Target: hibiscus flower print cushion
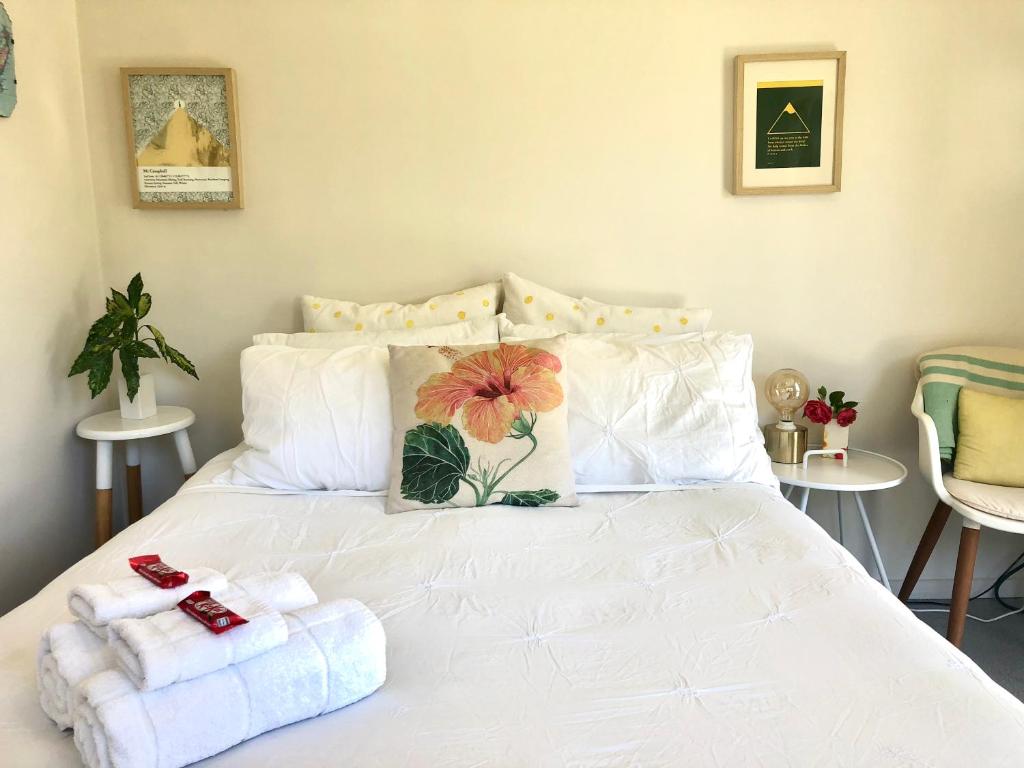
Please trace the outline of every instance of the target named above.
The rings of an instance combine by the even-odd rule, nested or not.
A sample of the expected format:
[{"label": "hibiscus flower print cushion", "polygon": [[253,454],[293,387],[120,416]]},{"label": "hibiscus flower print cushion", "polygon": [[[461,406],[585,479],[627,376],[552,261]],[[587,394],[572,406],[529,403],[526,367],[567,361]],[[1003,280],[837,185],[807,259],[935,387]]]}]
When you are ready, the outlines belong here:
[{"label": "hibiscus flower print cushion", "polygon": [[576,500],[568,438],[565,359],[565,337],[524,342],[467,346],[391,347],[389,372],[394,426],[389,512],[442,507],[469,507],[499,504],[525,507],[575,506]]}]

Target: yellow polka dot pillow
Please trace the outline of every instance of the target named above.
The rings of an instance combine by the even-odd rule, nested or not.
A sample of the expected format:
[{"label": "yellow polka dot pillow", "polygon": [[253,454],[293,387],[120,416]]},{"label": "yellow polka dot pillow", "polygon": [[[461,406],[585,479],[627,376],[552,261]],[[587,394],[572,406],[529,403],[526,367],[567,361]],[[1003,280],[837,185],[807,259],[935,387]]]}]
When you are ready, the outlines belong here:
[{"label": "yellow polka dot pillow", "polygon": [[[590,338],[627,343],[650,345],[668,344],[683,340],[699,340],[713,336],[714,332],[706,331],[680,334],[656,333],[600,332],[571,334],[572,339],[586,339]],[[516,340],[552,338],[566,332],[552,327],[550,323],[543,325],[537,325],[522,323],[512,323],[503,312],[495,318],[500,340],[504,341],[508,339]]]},{"label": "yellow polka dot pillow", "polygon": [[375,331],[366,330],[305,333],[264,333],[253,335],[253,345],[284,346],[319,349],[338,349],[360,345],[385,346],[391,344],[402,346],[438,344],[478,344],[498,341],[498,317],[490,316],[443,325]]},{"label": "yellow polka dot pillow", "polygon": [[568,410],[565,366],[565,336],[524,343],[429,347],[390,347],[389,383],[394,424],[388,512],[441,507],[470,507],[497,504],[526,507],[573,506],[577,504],[568,437]]},{"label": "yellow polka dot pillow", "polygon": [[501,284],[494,282],[434,297],[420,304],[402,304],[390,302],[362,305],[352,302],[307,295],[302,298],[303,327],[308,332],[352,331],[380,331],[429,327],[496,315],[499,303]]},{"label": "yellow polka dot pillow", "polygon": [[658,308],[610,305],[587,298],[573,298],[509,273],[503,277],[504,300],[503,311],[512,323],[547,326],[562,332],[617,332],[655,334],[673,334],[705,331],[712,313],[709,309],[689,308]]}]

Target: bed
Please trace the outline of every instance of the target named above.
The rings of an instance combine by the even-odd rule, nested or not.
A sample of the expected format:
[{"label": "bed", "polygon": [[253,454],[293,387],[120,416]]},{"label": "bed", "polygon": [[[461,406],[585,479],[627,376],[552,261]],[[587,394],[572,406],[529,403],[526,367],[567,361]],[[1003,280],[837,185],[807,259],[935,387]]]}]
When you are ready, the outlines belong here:
[{"label": "bed", "polygon": [[37,640],[46,626],[66,618],[65,595],[71,584],[120,576],[130,555],[157,551],[173,564],[213,566],[234,577],[261,570],[301,572],[323,599],[350,595],[364,602],[382,619],[388,635],[388,680],[377,694],[342,710],[275,731],[207,760],[205,766],[505,766],[1024,766],[1024,707],[967,658],[921,622],[867,574],[857,561],[771,487],[748,483],[714,484],[667,492],[583,494],[579,508],[535,509],[496,506],[384,515],[384,498],[263,492],[212,484],[241,449],[232,450],[211,460],[174,498],[61,575],[33,598],[0,620],[0,763],[13,766],[78,765],[70,732],[61,734],[38,708],[34,669]]}]

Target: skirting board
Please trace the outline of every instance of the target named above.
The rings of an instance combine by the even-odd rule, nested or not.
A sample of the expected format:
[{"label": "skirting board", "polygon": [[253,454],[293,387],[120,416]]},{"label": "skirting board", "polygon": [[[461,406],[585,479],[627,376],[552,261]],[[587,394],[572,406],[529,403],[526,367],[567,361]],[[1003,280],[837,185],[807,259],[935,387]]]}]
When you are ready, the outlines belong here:
[{"label": "skirting board", "polygon": [[[921,578],[918,583],[911,599],[950,600],[953,584],[953,579],[927,579]],[[1024,580],[1016,577],[1007,581],[1000,590],[1000,595],[1005,598],[1024,597]],[[999,574],[991,576],[974,578],[971,591],[972,596],[989,587]],[[902,585],[903,578],[896,579],[889,576],[894,593],[898,593]],[[868,566],[869,573],[874,573],[873,567]],[[985,597],[994,597],[993,593],[989,592]]]}]

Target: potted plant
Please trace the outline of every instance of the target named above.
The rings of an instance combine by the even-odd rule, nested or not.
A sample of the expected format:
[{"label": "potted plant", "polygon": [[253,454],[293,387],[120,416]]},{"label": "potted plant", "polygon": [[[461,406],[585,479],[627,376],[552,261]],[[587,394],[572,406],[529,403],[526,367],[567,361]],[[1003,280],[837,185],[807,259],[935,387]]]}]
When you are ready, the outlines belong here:
[{"label": "potted plant", "polygon": [[[198,380],[196,369],[187,357],[167,343],[162,333],[151,324],[139,324],[148,314],[152,306],[152,295],[143,292],[142,274],[135,274],[124,293],[111,288],[111,297],[106,300],[106,313],[92,324],[83,348],[71,367],[68,377],[88,372],[88,383],[93,399],[108,387],[113,368],[113,356],[116,351],[120,360],[121,375],[118,379],[121,416],[128,419],[142,419],[155,415],[157,408],[152,374],[140,374],[139,358],[162,358]],[[150,335],[146,338],[139,338],[143,330]]]},{"label": "potted plant", "polygon": [[857,418],[856,401],[845,401],[845,391],[834,391],[829,393],[823,385],[817,391],[818,399],[810,400],[805,404],[803,413],[811,422],[824,425],[822,449],[847,449],[849,444],[849,428]]}]

